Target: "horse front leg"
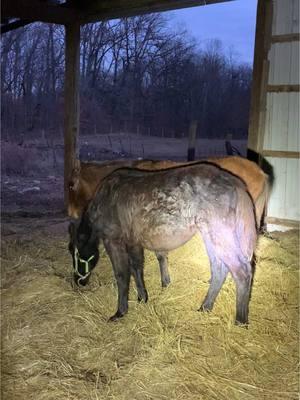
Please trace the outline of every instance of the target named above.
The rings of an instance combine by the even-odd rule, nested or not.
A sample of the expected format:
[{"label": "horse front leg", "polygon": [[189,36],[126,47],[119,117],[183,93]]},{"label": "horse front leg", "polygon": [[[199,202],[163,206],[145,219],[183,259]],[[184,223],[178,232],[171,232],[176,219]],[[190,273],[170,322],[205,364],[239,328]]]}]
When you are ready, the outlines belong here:
[{"label": "horse front leg", "polygon": [[170,278],[168,268],[168,253],[166,252],[160,252],[156,251],[155,253],[159,263],[161,278],[161,283],[162,287],[167,287],[170,283]]},{"label": "horse front leg", "polygon": [[130,269],[133,276],[135,280],[136,285],[138,294],[138,301],[142,301],[142,300],[146,303],[148,299],[148,295],[147,291],[145,287],[144,278],[144,251],[143,247],[136,245],[138,246],[128,246],[127,249],[129,256]]},{"label": "horse front leg", "polygon": [[210,285],[206,296],[202,304],[199,309],[199,311],[211,311],[213,308],[215,300],[219,293],[228,274],[228,269],[223,262],[217,262],[214,258],[210,260],[211,274]]},{"label": "horse front leg", "polygon": [[130,269],[129,258],[127,250],[125,244],[121,241],[117,241],[103,240],[106,251],[110,258],[117,283],[118,291],[118,308],[116,312],[113,316],[109,318],[109,321],[114,321],[122,317],[127,313],[128,309],[128,297],[130,277]]}]

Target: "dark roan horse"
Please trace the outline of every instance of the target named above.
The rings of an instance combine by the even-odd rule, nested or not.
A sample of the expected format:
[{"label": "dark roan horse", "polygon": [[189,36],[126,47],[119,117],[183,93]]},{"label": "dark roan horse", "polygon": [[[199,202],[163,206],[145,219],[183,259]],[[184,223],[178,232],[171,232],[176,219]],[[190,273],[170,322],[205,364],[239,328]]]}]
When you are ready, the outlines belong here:
[{"label": "dark roan horse", "polygon": [[145,287],[143,270],[144,264],[144,248],[158,252],[167,252],[184,244],[198,232],[202,235],[210,261],[211,273],[210,287],[199,310],[208,311],[212,310],[216,298],[229,271],[236,283],[236,323],[248,324],[248,312],[252,275],[252,262],[257,236],[253,202],[243,182],[229,173],[209,163],[200,163],[192,165],[154,172],[124,168],[117,170],[106,178],[86,210],[78,224],[71,223],[69,228],[70,236],[69,249],[72,255],[75,282],[80,285],[86,285],[99,258],[98,242],[102,239],[112,264],[118,287],[118,310],[109,320],[115,320],[125,315],[128,310],[128,297],[130,277],[132,273],[136,283],[139,300],[147,301],[148,295]]}]

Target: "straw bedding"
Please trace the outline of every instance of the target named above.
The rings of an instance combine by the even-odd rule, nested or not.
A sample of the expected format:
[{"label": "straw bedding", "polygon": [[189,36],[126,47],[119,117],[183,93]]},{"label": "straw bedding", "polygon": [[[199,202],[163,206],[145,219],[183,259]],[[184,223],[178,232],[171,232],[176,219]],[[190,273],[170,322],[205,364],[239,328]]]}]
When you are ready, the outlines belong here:
[{"label": "straw bedding", "polygon": [[104,253],[91,279],[91,284],[84,290],[74,290],[71,285],[71,259],[67,250],[67,235],[51,234],[44,230],[22,239],[4,239],[2,251],[2,395],[5,400],[55,400],[59,399],[82,400],[100,400],[104,399],[133,400],[172,399],[176,400],[223,399],[297,399],[299,391],[299,377],[297,367],[299,360],[299,311],[299,237],[297,231],[260,238],[257,251],[257,265],[250,306],[250,324],[248,329],[234,326],[235,302],[235,288],[232,279],[228,278],[217,300],[212,313],[200,313],[196,311],[208,289],[209,272],[208,259],[200,238],[196,237],[186,245],[171,253],[169,259],[172,284],[166,289],[161,289],[158,263],[153,253],[146,252],[145,279],[150,298],[148,304],[137,304],[135,287],[131,285],[129,312],[122,321],[107,324],[107,318],[115,312],[117,291],[109,260]]}]

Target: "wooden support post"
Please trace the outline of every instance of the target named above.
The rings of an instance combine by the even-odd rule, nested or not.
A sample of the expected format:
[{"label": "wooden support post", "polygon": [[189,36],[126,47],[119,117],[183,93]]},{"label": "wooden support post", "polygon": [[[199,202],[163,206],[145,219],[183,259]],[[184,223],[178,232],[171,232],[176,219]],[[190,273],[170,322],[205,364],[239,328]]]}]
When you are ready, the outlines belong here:
[{"label": "wooden support post", "polygon": [[258,0],[257,9],[256,25],[255,44],[254,62],[253,69],[253,78],[251,96],[248,141],[248,149],[247,158],[260,163],[260,153],[262,149],[262,145],[264,136],[266,109],[266,90],[268,78],[269,68],[268,53],[270,48],[271,42],[272,24],[273,4],[272,0]]},{"label": "wooden support post", "polygon": [[195,160],[195,156],[196,138],[197,129],[198,121],[196,120],[192,120],[194,121],[191,121],[189,129],[189,140],[187,157],[187,161],[193,161]]},{"label": "wooden support post", "polygon": [[79,96],[80,54],[80,24],[74,23],[65,26],[65,79],[64,102],[64,199],[65,207],[68,207],[68,186],[72,170],[75,164],[77,149],[77,140],[79,132]]}]

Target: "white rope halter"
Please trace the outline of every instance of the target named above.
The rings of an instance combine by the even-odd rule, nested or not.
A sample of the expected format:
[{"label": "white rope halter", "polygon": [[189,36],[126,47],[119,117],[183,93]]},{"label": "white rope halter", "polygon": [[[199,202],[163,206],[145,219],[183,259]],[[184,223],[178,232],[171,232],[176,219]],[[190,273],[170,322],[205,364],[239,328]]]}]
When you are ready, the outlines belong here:
[{"label": "white rope halter", "polygon": [[[86,279],[91,273],[89,270],[89,262],[95,257],[94,255],[90,256],[88,260],[85,260],[80,257],[77,247],[75,247],[74,253],[75,267],[75,271],[78,276],[79,276],[78,282],[80,285],[80,281]],[[78,267],[78,261],[85,264],[85,275],[83,275],[79,272]]]}]

